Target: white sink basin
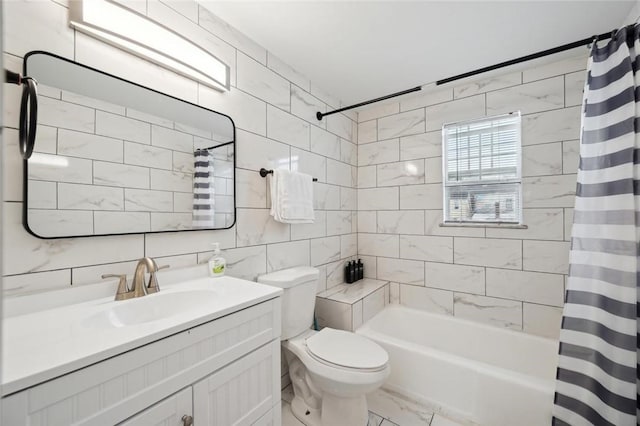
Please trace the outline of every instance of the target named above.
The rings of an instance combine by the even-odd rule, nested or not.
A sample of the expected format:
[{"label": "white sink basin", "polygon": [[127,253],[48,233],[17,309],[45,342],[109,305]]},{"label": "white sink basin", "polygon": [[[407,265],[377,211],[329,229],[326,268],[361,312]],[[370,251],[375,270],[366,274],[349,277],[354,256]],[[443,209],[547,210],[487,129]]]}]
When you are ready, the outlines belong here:
[{"label": "white sink basin", "polygon": [[92,328],[99,328],[122,327],[136,325],[170,318],[184,313],[190,310],[199,309],[211,303],[212,299],[216,295],[215,291],[203,290],[183,291],[185,292],[158,293],[124,301],[113,302],[112,306],[106,309],[89,316],[82,321],[82,325]]}]

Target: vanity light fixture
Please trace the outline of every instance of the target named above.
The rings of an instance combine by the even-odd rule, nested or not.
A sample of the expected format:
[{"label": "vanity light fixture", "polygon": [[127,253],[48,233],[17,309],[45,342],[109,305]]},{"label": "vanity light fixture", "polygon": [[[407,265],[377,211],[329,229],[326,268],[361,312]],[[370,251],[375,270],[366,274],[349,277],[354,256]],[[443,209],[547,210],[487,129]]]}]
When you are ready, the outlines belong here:
[{"label": "vanity light fixture", "polygon": [[230,87],[230,69],[227,65],[200,47],[172,31],[131,10],[125,8],[109,0],[71,0],[69,10],[70,24],[73,28],[162,66],[217,90],[228,91]]}]

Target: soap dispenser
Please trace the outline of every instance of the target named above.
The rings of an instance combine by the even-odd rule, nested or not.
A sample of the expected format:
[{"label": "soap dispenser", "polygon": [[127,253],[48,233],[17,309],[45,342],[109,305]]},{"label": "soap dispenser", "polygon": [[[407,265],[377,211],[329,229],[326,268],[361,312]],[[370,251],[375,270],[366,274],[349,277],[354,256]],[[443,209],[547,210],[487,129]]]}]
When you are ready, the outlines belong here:
[{"label": "soap dispenser", "polygon": [[226,261],[221,255],[220,257],[220,252],[219,243],[212,243],[214,253],[208,263],[209,275],[212,277],[219,277],[224,275],[226,268]]}]

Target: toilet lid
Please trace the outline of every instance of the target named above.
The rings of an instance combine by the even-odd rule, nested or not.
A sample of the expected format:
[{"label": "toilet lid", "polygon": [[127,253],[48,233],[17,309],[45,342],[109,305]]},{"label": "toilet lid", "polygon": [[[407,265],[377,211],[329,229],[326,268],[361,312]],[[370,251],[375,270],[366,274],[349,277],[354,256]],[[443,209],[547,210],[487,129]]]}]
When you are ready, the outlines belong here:
[{"label": "toilet lid", "polygon": [[364,337],[351,332],[329,328],[325,328],[307,339],[306,344],[309,351],[318,358],[330,363],[345,367],[357,369],[375,369],[383,367],[388,361],[388,355],[384,349],[374,342]]}]

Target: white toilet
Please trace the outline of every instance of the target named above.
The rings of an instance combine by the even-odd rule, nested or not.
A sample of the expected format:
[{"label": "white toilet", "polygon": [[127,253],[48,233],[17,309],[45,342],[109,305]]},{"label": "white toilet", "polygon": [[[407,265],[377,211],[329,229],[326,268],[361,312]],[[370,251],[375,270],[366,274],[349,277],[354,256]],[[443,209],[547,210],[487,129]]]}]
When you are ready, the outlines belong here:
[{"label": "white toilet", "polygon": [[365,426],[369,417],[365,395],[380,387],[389,375],[388,355],[384,349],[371,340],[351,332],[327,328],[317,331],[312,330],[318,274],[318,269],[304,266],[283,270],[260,276],[258,282],[284,289],[282,299],[282,329],[283,351],[289,366],[289,372],[294,391],[294,398],[291,405],[294,416],[307,426]]}]

